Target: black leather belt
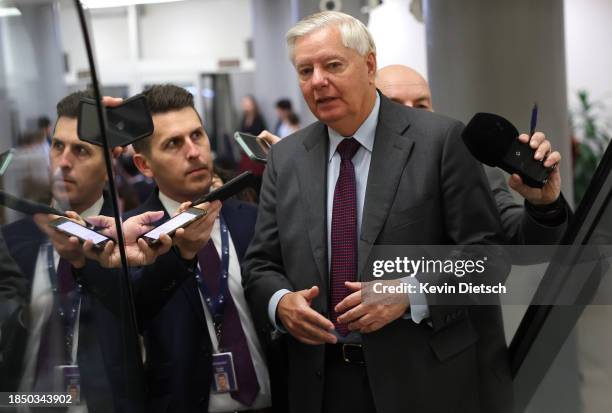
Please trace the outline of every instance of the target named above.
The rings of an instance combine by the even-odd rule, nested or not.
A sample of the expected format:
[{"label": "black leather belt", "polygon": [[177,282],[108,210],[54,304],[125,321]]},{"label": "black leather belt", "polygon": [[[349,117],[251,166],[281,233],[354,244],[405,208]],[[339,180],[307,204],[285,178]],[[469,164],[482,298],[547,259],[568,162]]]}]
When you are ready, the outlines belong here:
[{"label": "black leather belt", "polygon": [[326,351],[328,352],[327,356],[335,359],[339,358],[343,361],[350,364],[358,364],[362,365],[365,364],[365,359],[364,357],[362,344],[354,343],[340,343],[332,345],[326,345]]}]

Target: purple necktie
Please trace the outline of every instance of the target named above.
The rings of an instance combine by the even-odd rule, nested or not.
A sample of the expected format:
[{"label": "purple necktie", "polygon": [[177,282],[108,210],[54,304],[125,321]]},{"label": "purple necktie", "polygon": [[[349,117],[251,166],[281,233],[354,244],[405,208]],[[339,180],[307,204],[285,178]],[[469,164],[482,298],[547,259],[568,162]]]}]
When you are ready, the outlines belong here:
[{"label": "purple necktie", "polygon": [[[260,389],[244,331],[242,327],[237,309],[228,288],[228,295],[225,299],[221,336],[219,347],[223,352],[232,352],[238,390],[230,393],[232,398],[247,406],[252,406]],[[197,253],[203,280],[213,298],[219,294],[221,261],[212,239]]]},{"label": "purple necktie", "polygon": [[[71,314],[59,315],[66,311],[71,311],[76,287],[72,274],[71,265],[65,260],[60,258],[55,274],[50,273],[57,278],[50,281],[57,286],[53,293],[53,309],[43,329],[41,337],[37,359],[36,375],[33,390],[38,391],[53,391],[54,372],[54,366],[71,363],[70,356],[73,341],[73,337],[67,336],[67,320]],[[53,254],[53,249],[50,245],[46,253]]]},{"label": "purple necktie", "polygon": [[67,294],[71,292],[76,288],[76,284],[73,277],[70,263],[62,258],[60,258],[57,269],[57,280],[58,292],[61,294]]},{"label": "purple necktie", "polygon": [[331,232],[331,304],[332,320],[337,332],[343,336],[348,335],[347,325],[338,323],[337,318],[339,314],[333,309],[351,292],[343,285],[347,281],[355,282],[357,278],[357,223],[356,186],[355,173],[352,159],[361,145],[353,138],[346,138],[338,145],[337,150],[341,158],[340,170],[334,193]]}]

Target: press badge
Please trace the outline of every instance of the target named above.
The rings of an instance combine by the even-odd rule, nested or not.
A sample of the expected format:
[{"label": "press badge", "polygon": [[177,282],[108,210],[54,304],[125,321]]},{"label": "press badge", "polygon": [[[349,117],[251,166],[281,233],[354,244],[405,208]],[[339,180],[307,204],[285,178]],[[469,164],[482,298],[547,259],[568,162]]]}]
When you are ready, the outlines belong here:
[{"label": "press badge", "polygon": [[55,367],[58,375],[58,382],[61,387],[61,391],[71,395],[71,404],[80,403],[80,395],[81,387],[80,374],[79,369],[77,365],[61,365]]},{"label": "press badge", "polygon": [[213,354],[212,370],[213,372],[212,391],[216,393],[226,393],[238,390],[234,366],[233,357],[231,352]]}]

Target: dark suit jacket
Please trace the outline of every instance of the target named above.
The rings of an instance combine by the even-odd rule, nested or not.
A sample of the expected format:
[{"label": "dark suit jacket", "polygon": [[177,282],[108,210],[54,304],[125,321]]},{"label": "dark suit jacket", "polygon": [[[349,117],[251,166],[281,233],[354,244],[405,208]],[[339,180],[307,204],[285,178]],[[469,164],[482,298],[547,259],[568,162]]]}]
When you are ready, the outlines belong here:
[{"label": "dark suit jacket", "polygon": [[[501,242],[501,226],[483,169],[467,151],[460,136],[463,127],[461,123],[436,114],[403,107],[382,96],[366,191],[361,232],[358,242],[358,278],[363,281],[372,280],[365,270],[373,245],[491,244]],[[378,331],[362,336],[370,387],[378,413],[407,412],[511,412],[511,384],[500,308],[496,306],[475,307],[436,305],[436,297],[429,296],[431,326],[406,319],[398,319]],[[295,291],[318,285],[321,293],[311,304],[315,310],[329,318],[326,210],[326,175],[329,141],[326,126],[316,122],[273,146],[269,155],[262,188],[255,235],[245,258],[243,277],[246,297],[261,329],[268,325],[267,307],[272,294],[283,288]],[[324,346],[309,346],[288,336],[290,412],[321,412],[324,383]],[[502,282],[510,268],[505,262],[490,270],[484,282]],[[456,276],[440,277],[437,282],[456,282]]]},{"label": "dark suit jacket", "polygon": [[[147,356],[146,373],[150,396],[148,406],[148,412],[195,412],[199,413],[207,411],[212,377],[212,346],[207,327],[206,320],[193,271],[188,271],[185,265],[173,251],[159,258],[148,270],[148,275],[139,273],[134,281],[136,305],[144,336]],[[221,212],[228,226],[239,260],[242,261],[246,248],[252,237],[256,215],[256,207],[234,200],[226,200],[223,205]],[[156,190],[144,205],[128,214],[132,216],[148,211],[164,210]],[[165,220],[169,218],[166,212]]]},{"label": "dark suit jacket", "polygon": [[[128,317],[125,313],[129,307],[125,299],[120,319],[102,303],[92,291],[96,288],[95,277],[89,277],[82,290],[79,325],[79,343],[77,355],[77,361],[80,368],[83,396],[87,403],[89,412],[97,412],[140,411],[138,399],[142,399],[143,388],[141,383],[138,389],[126,381],[135,372],[127,370],[137,369],[138,363],[136,351],[137,337]],[[39,249],[47,240],[46,235],[40,231],[32,219],[28,217],[5,226],[1,229],[9,246],[10,253],[19,266],[29,284],[26,294],[28,303],[31,294],[30,290],[34,275],[36,260]],[[19,322],[14,328],[23,330],[15,335],[21,338],[15,343],[12,357],[20,361],[11,375],[13,379],[10,385],[12,391],[16,390],[19,383],[27,340],[27,331]],[[88,261],[86,267],[78,272],[84,274],[105,276],[107,270],[102,270],[96,262]],[[112,208],[107,198],[100,214],[112,216]],[[124,295],[124,291],[115,282],[113,292],[117,296]],[[119,277],[113,277],[117,282]]]},{"label": "dark suit jacket", "polygon": [[1,232],[0,233],[0,388],[3,392],[15,387],[13,382],[18,378],[14,377],[20,368],[20,364],[16,358],[11,356],[16,350],[15,346],[20,346],[22,340],[19,336],[22,331],[19,321],[20,315],[23,308],[27,301],[27,281],[10,255]]}]

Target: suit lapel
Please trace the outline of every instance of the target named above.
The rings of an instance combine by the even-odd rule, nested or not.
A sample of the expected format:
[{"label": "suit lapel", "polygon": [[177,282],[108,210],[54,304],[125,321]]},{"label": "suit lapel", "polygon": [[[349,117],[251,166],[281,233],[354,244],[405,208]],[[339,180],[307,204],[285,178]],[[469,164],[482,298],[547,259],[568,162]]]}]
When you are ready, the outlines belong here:
[{"label": "suit lapel", "polygon": [[327,249],[326,208],[328,149],[329,144],[327,130],[324,124],[318,123],[313,128],[309,136],[304,139],[304,150],[295,162],[300,189],[300,196],[302,200],[302,204],[306,206],[307,216],[306,225],[313,255],[319,272],[320,287],[324,296],[326,292],[328,283]]},{"label": "suit lapel", "polygon": [[235,203],[231,198],[223,202],[221,212],[229,231],[233,243],[236,250],[238,261],[242,262],[245,251],[249,241],[243,237],[245,237],[245,231],[241,230],[243,228],[243,220],[240,214],[240,205]]},{"label": "suit lapel", "polygon": [[47,236],[39,229],[31,218],[27,217],[10,227],[13,229],[19,228],[19,234],[15,235],[11,234],[5,234],[5,238],[11,255],[22,271],[25,277],[31,282],[33,282],[36,262],[41,245],[48,240]]},{"label": "suit lapel", "polygon": [[110,192],[104,190],[103,195],[103,204],[101,209],[100,214],[101,215],[109,216],[114,218],[114,214],[113,209]]},{"label": "suit lapel", "polygon": [[386,220],[390,208],[396,195],[399,182],[415,141],[408,136],[404,135],[410,124],[404,112],[399,110],[381,94],[380,110],[373,148],[364,203],[361,235],[358,244],[358,278],[360,279],[372,247]]}]

